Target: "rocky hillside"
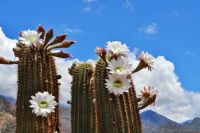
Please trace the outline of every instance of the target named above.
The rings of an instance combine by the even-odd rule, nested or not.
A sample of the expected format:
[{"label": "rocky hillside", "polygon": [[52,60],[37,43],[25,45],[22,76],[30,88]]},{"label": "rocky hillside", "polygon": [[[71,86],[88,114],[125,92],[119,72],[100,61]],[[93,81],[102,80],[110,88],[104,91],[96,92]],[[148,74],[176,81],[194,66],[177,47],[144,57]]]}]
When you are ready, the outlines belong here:
[{"label": "rocky hillside", "polygon": [[[180,124],[173,121],[155,112],[149,110],[142,113],[141,114],[142,123],[143,127],[143,133],[200,133],[200,118],[196,118],[192,120],[190,120],[184,123]],[[2,96],[0,96],[0,133],[13,133],[15,132],[16,122],[15,114],[16,108],[14,103],[12,99]],[[60,114],[61,125],[63,133],[70,133],[71,131],[71,119],[70,108],[65,107],[61,107],[60,111],[61,115]]]},{"label": "rocky hillside", "polygon": [[2,96],[0,96],[0,133],[13,133],[15,132],[16,122],[15,113],[16,109],[15,104],[10,101],[11,100],[6,97]]},{"label": "rocky hillside", "polygon": [[142,113],[141,112],[141,116],[143,127],[143,133],[200,133],[200,118],[196,118],[190,121],[191,122],[186,122],[183,124],[177,123],[155,112],[148,110],[150,111],[146,111]]}]

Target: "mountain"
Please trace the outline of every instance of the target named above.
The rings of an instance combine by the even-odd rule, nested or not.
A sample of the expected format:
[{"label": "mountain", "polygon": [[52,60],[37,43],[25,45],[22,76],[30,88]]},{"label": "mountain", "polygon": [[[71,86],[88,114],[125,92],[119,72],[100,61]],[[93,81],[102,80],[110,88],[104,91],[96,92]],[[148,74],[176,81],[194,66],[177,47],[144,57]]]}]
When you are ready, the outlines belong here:
[{"label": "mountain", "polygon": [[16,122],[15,111],[16,113],[16,107],[11,100],[11,98],[7,97],[1,95],[0,98],[0,133],[13,133],[15,132]]},{"label": "mountain", "polygon": [[141,114],[142,125],[143,129],[143,133],[195,133],[200,132],[200,118],[195,118],[190,122],[188,121],[184,123],[178,123],[171,120],[153,111],[149,110],[142,113]]},{"label": "mountain", "polygon": [[182,124],[180,125],[188,124],[192,123],[193,120],[187,120],[185,121],[179,124]]},{"label": "mountain", "polygon": [[15,104],[16,103],[16,99],[14,99],[14,98],[2,95],[0,95],[0,99],[3,99],[1,98],[5,99],[12,104]]},{"label": "mountain", "polygon": [[194,132],[199,131],[200,133],[200,118],[195,118],[189,123],[185,123],[182,127],[184,131],[190,132]]},{"label": "mountain", "polygon": [[11,101],[12,98],[7,97],[0,95],[0,112],[3,112],[11,114],[14,116],[15,116],[16,108],[15,104],[14,103],[16,102],[13,103],[12,99]]},{"label": "mountain", "polygon": [[175,122],[155,112],[150,110],[146,111],[142,113],[141,112],[141,117],[143,128],[143,132],[146,133],[150,133],[151,130],[151,133],[156,132],[158,128],[164,125],[170,125],[168,124],[178,126],[178,123]]},{"label": "mountain", "polygon": [[[178,123],[171,120],[162,115],[150,110],[149,110],[142,113],[141,114],[142,125],[143,129],[143,133],[200,133],[200,118],[194,118],[193,120],[189,120],[183,123]],[[3,96],[0,95],[0,133],[13,133],[15,132],[16,122],[15,112],[16,112],[15,100],[11,98]],[[71,112],[70,114],[71,109],[67,106],[63,106],[61,105],[60,111],[60,115],[61,125],[63,133],[70,133],[71,131]]]},{"label": "mountain", "polygon": [[60,116],[61,124],[62,132],[65,133],[71,133],[71,109],[69,108],[65,108],[67,107],[63,108],[63,106],[60,110]]}]

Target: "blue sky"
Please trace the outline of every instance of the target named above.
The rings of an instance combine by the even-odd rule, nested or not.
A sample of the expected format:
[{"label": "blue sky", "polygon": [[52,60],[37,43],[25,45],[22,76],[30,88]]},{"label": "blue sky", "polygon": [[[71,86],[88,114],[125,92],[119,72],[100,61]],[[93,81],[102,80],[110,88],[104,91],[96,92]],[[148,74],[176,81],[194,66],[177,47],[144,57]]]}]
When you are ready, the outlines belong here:
[{"label": "blue sky", "polygon": [[96,58],[94,50],[97,46],[104,46],[107,41],[114,40],[119,40],[129,45],[131,50],[138,49],[148,51],[156,57],[159,56],[163,56],[175,64],[175,71],[181,81],[184,88],[194,91],[199,92],[200,82],[199,83],[200,67],[200,38],[198,37],[200,33],[200,13],[200,7],[199,9],[200,1],[196,0],[191,1],[173,0],[162,1],[158,0],[153,1],[145,0],[83,0],[51,0],[47,1],[37,0],[20,0],[16,1],[11,0],[1,1],[0,16],[0,25],[7,37],[17,39],[19,30],[34,29],[41,23],[46,29],[53,28],[56,34],[61,33],[68,33],[71,40],[76,40],[78,43],[66,51],[72,53],[74,58],[78,58],[81,60],[94,59]]}]

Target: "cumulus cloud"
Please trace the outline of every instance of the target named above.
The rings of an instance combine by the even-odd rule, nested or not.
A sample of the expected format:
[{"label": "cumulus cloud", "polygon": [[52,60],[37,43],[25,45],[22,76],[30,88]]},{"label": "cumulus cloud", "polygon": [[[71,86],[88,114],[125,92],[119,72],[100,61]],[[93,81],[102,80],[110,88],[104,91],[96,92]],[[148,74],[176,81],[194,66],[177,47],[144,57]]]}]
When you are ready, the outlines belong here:
[{"label": "cumulus cloud", "polygon": [[[12,97],[16,97],[16,82],[17,77],[16,73],[17,71],[17,66],[15,65],[0,65],[0,94],[7,95]],[[18,40],[11,39],[7,37],[6,36],[3,32],[1,26],[0,29],[0,56],[4,56],[9,59],[14,61],[15,57],[12,50],[16,45],[16,41]]]},{"label": "cumulus cloud", "polygon": [[[159,96],[155,107],[149,107],[147,108],[155,111],[175,121],[180,122],[200,116],[200,111],[199,113],[200,107],[200,93],[190,91],[186,91],[182,86],[180,81],[175,73],[175,68],[174,64],[162,56],[155,57],[155,63],[154,68],[155,68],[152,72],[146,71],[148,70],[143,70],[133,75],[134,82],[136,86],[136,90],[138,95],[140,91],[144,86],[148,86],[150,85],[154,87],[158,90]],[[15,65],[8,66],[0,65],[0,95],[4,95],[9,96],[16,98],[17,86],[16,82],[17,80],[17,75],[16,71],[17,69]],[[66,101],[71,99],[71,93],[70,95],[71,87],[71,83],[72,77],[69,75],[68,70],[71,66],[74,61],[79,61],[78,59],[70,60],[64,61],[66,60],[56,58],[56,65],[59,73],[62,77],[59,81],[61,83],[60,90],[60,99],[61,103],[66,103]],[[12,48],[15,47],[16,40],[7,38],[0,28],[0,56],[4,55],[5,56],[11,59],[14,59],[14,56],[12,52]],[[130,54],[130,60],[135,67],[138,63],[135,59],[135,53],[139,53],[137,52]],[[95,60],[88,60],[89,63],[95,64]]]},{"label": "cumulus cloud", "polygon": [[150,107],[146,109],[151,109],[173,120],[178,122],[182,122],[186,120],[191,119],[194,117],[199,117],[200,115],[200,104],[196,104],[196,103],[200,103],[200,93],[190,92],[192,91],[186,91],[182,86],[180,81],[175,73],[175,67],[173,63],[167,60],[162,56],[158,56],[160,57],[155,58],[155,63],[154,68],[155,68],[152,72],[146,71],[148,70],[143,70],[137,73],[133,76],[135,83],[137,91],[141,90],[144,86],[150,86],[148,85],[155,87],[159,93],[158,99],[155,107]]}]

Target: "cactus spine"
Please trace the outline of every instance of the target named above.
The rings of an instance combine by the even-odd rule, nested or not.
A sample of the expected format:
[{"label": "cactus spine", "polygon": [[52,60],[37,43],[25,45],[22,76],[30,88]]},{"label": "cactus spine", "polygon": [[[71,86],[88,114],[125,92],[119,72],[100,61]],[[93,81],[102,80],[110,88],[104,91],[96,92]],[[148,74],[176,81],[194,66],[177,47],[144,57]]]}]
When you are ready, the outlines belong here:
[{"label": "cactus spine", "polygon": [[131,82],[132,86],[131,88],[130,88],[128,93],[123,93],[123,95],[118,95],[110,94],[106,88],[105,85],[105,80],[107,76],[107,74],[106,63],[102,60],[101,59],[97,62],[95,72],[95,94],[97,98],[98,110],[98,115],[100,123],[99,124],[99,132],[104,132],[108,133],[112,132],[121,133],[121,132],[126,133],[140,133],[141,131],[141,125],[138,107],[138,104],[136,100],[136,96],[134,86]]},{"label": "cactus spine", "polygon": [[58,102],[59,96],[59,89],[58,76],[56,70],[55,61],[53,56],[64,58],[69,57],[69,54],[59,52],[55,54],[51,53],[51,49],[56,48],[65,48],[69,46],[75,42],[71,41],[64,41],[66,36],[66,35],[57,36],[56,38],[50,41],[53,36],[53,30],[51,29],[46,33],[42,26],[38,26],[38,33],[40,33],[40,42],[38,41],[28,46],[19,41],[16,48],[13,49],[15,56],[19,58],[19,61],[9,61],[2,57],[0,59],[0,64],[18,64],[18,82],[17,105],[17,124],[16,133],[55,133],[55,132],[59,133],[61,132],[59,120],[59,108],[57,105],[55,108],[55,112],[51,113],[46,117],[38,116],[32,113],[32,109],[29,107],[30,103],[29,101],[33,95],[38,92],[47,92],[55,97],[55,101]]},{"label": "cactus spine", "polygon": [[92,66],[89,64],[78,64],[76,67],[75,64],[74,64],[70,71],[70,73],[73,77],[72,86],[72,109],[71,113],[72,119],[71,125],[72,123],[72,133],[88,133],[92,131],[91,125],[91,106],[90,108],[91,102],[91,87],[90,82],[92,75]]},{"label": "cactus spine", "polygon": [[[114,54],[112,50],[107,56],[106,50],[101,48],[97,48],[97,53],[100,57],[96,64],[92,77],[88,77],[92,79],[90,80],[87,76],[87,68],[83,69],[86,64],[78,65],[73,65],[70,72],[73,77],[72,86],[72,133],[84,133],[84,131],[88,133],[142,133],[141,122],[139,112],[142,109],[154,103],[156,97],[156,93],[152,92],[151,88],[141,91],[141,96],[137,99],[135,89],[132,79],[131,74],[143,69],[144,68],[152,69],[152,62],[151,58],[148,54],[144,53],[140,57],[138,66],[134,69],[130,71],[125,74],[125,80],[128,80],[128,85],[124,82],[124,86],[129,86],[128,88],[124,88],[123,93],[118,90],[111,90],[115,87],[108,89],[108,82],[113,81],[109,79],[111,74],[109,69],[108,68],[108,62],[114,63],[110,65],[117,65],[117,63],[110,62],[113,60],[117,60],[122,57],[126,58],[126,54]],[[82,101],[86,101],[84,92],[85,84],[88,91],[87,96],[88,103]],[[122,48],[126,49],[126,45],[121,45],[115,44]],[[124,70],[120,68],[122,67],[127,68],[124,66],[117,66],[116,69]],[[129,68],[129,64],[125,64],[125,62],[121,62],[120,65],[127,65]],[[83,130],[88,128],[87,124],[91,123],[90,124],[90,130]],[[87,107],[91,110],[85,110],[81,107]],[[117,78],[117,86],[115,89],[118,87],[119,80]],[[114,84],[116,82],[112,82],[112,86],[116,86]],[[87,118],[83,116],[87,113]],[[79,124],[85,122],[85,123],[81,125]],[[84,110],[82,112],[79,110]]]},{"label": "cactus spine", "polygon": [[29,106],[30,102],[29,104],[30,97],[34,95],[35,93],[40,92],[46,91],[55,96],[57,102],[58,101],[59,93],[59,89],[58,84],[55,64],[54,59],[51,55],[49,56],[45,56],[42,51],[38,51],[38,52],[33,54],[37,54],[37,58],[36,61],[32,60],[33,56],[31,53],[29,48],[25,48],[23,52],[19,61],[18,68],[18,86],[17,107],[17,132],[21,133],[22,132],[28,132],[47,133],[51,132],[60,131],[59,117],[59,113],[58,106],[56,107],[55,112],[56,113],[52,113],[46,118],[39,116],[38,118],[34,113],[33,115],[32,110]]}]

